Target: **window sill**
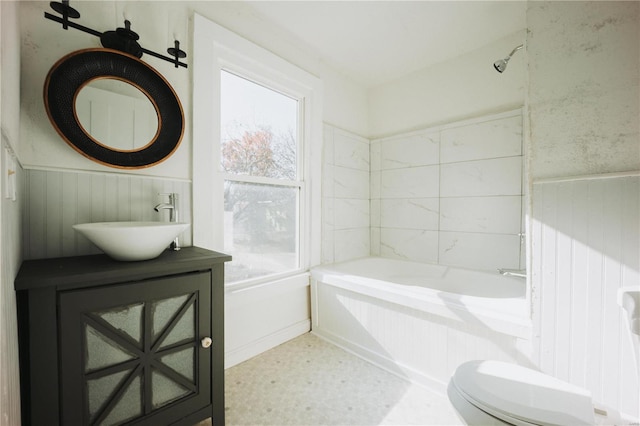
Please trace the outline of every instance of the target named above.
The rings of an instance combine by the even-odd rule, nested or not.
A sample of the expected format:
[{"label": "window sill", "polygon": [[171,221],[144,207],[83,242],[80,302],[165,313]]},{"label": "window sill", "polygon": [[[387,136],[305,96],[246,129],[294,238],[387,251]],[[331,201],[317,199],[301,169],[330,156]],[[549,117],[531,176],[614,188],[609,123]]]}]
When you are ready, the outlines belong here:
[{"label": "window sill", "polygon": [[289,288],[306,286],[310,286],[309,282],[310,272],[308,271],[299,270],[283,274],[273,275],[267,277],[256,279],[237,282],[229,284],[225,284],[225,293],[226,295],[239,293],[244,291],[253,290],[270,287],[280,287],[285,286]]}]

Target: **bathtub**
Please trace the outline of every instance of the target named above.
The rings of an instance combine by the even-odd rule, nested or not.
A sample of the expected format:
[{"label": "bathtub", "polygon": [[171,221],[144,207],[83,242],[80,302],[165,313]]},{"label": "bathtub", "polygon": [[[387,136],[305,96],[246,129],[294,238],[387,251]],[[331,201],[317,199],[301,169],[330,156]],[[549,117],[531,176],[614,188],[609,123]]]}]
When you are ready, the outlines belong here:
[{"label": "bathtub", "polygon": [[527,365],[531,354],[531,325],[526,294],[526,281],[521,278],[503,276],[497,273],[371,257],[313,268],[311,272],[312,328],[313,333],[396,374],[444,394],[450,376],[460,363],[475,359],[495,359]]}]

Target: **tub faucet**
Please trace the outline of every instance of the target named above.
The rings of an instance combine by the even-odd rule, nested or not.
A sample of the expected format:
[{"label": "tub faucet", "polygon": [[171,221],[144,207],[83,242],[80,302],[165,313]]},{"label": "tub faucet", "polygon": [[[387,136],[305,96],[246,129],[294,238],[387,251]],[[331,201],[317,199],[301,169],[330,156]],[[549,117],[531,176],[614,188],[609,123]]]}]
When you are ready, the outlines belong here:
[{"label": "tub faucet", "polygon": [[[154,209],[156,212],[160,212],[162,210],[169,210],[170,215],[169,220],[171,222],[179,222],[178,201],[178,193],[160,193],[157,195],[164,196],[168,196],[169,203],[161,203],[155,206]],[[177,236],[170,246],[170,249],[177,251],[180,250],[179,239]]]},{"label": "tub faucet", "polygon": [[501,275],[507,276],[510,276],[522,278],[526,278],[527,277],[526,270],[510,269],[504,268],[498,269],[498,271]]}]

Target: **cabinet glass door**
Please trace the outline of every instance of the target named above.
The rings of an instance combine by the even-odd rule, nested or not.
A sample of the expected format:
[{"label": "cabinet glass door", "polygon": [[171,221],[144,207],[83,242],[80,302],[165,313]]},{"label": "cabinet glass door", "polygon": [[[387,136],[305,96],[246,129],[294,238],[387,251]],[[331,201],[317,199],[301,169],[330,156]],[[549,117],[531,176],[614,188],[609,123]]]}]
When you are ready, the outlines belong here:
[{"label": "cabinet glass door", "polygon": [[[182,410],[195,408],[194,401],[204,406],[209,403],[210,349],[202,347],[200,340],[210,334],[210,273],[197,273],[139,283],[66,292],[61,295],[61,321],[63,382],[63,405],[79,397],[84,404],[81,424],[100,425],[118,425],[163,411],[163,415],[175,406],[186,405]],[[71,374],[67,378],[65,370]]]}]

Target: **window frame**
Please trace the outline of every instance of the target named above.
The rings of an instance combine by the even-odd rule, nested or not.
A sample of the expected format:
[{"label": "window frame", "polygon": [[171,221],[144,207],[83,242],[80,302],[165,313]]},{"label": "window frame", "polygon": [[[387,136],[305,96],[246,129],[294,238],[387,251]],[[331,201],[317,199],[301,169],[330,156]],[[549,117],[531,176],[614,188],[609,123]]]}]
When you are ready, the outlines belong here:
[{"label": "window frame", "polygon": [[299,184],[299,269],[226,285],[235,288],[257,285],[291,276],[303,274],[306,279],[310,267],[319,263],[321,242],[320,225],[320,181],[322,141],[322,84],[321,80],[269,51],[212,22],[198,14],[194,14],[193,97],[193,219],[192,228],[194,245],[217,251],[224,251],[223,190],[225,179],[230,176],[222,171],[220,149],[221,144],[220,99],[220,70],[227,71],[298,100],[300,113],[298,119],[298,167],[298,181],[284,181],[240,175],[232,175],[232,181],[255,183]]}]

